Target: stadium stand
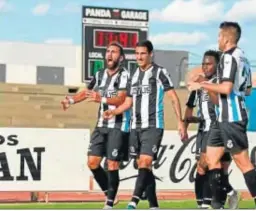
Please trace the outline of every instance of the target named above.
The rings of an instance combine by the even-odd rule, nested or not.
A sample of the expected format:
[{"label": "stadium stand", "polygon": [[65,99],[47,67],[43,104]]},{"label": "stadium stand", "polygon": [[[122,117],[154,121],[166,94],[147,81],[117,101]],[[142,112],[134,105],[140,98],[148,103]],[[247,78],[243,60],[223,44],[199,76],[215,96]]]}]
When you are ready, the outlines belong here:
[{"label": "stadium stand", "polygon": [[[98,104],[90,102],[83,102],[72,107],[68,110],[64,112],[61,107],[60,102],[65,95],[71,95],[81,88],[73,87],[50,85],[35,85],[13,84],[0,83],[0,98],[2,103],[0,105],[0,126],[9,127],[28,127],[61,128],[90,128],[91,130],[94,128],[97,114]],[[165,111],[166,129],[176,129],[176,121],[173,121],[175,118],[170,99],[165,99]],[[183,89],[177,91],[181,101],[181,104],[184,105],[187,97],[187,90]]]}]

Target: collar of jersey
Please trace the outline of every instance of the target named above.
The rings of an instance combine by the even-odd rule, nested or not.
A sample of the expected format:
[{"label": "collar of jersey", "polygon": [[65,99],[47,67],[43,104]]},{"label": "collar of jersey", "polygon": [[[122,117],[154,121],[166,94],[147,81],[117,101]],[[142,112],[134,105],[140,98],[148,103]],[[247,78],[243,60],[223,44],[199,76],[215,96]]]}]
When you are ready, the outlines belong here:
[{"label": "collar of jersey", "polygon": [[139,67],[139,70],[143,72],[145,72],[151,69],[152,67],[153,69],[154,63],[152,63],[151,66],[150,66],[145,70],[144,70]]},{"label": "collar of jersey", "polygon": [[107,67],[105,71],[106,71],[108,76],[111,77],[112,77],[118,73],[120,73],[124,70],[122,69],[124,68],[120,67],[118,69],[114,74],[110,75],[109,75]]},{"label": "collar of jersey", "polygon": [[238,46],[236,46],[232,48],[224,52],[224,53],[231,54],[234,52],[237,47]]}]

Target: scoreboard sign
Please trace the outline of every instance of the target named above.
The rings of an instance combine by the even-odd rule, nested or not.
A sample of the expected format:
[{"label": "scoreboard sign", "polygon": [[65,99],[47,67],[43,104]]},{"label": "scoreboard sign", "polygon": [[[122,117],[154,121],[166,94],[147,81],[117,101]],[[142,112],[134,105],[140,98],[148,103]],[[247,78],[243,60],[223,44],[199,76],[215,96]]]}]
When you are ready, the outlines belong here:
[{"label": "scoreboard sign", "polygon": [[114,41],[118,41],[124,48],[125,58],[126,58],[125,65],[128,70],[136,67],[134,48],[135,48],[137,42],[147,39],[148,33],[149,20],[148,16],[149,14],[147,10],[142,10],[98,7],[82,6],[82,62],[83,78],[83,82],[90,80],[91,78],[99,69],[104,67],[104,60],[106,48],[110,42]]}]

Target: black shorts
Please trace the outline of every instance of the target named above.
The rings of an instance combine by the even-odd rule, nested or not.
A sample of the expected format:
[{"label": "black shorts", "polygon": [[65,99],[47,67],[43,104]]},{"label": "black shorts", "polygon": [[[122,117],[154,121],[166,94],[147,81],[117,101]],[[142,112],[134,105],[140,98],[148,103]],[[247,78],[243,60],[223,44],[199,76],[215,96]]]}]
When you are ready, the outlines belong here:
[{"label": "black shorts", "polygon": [[237,122],[221,122],[219,123],[219,127],[220,129],[222,138],[224,142],[225,149],[231,153],[232,154],[234,154],[242,151],[248,149],[248,145],[247,128],[247,121],[241,121]]},{"label": "black shorts", "polygon": [[[219,122],[215,121],[216,122],[213,122],[210,128],[209,133],[208,139],[207,142],[207,146],[214,147],[224,147],[224,142],[220,128]],[[230,154],[226,149],[225,152],[221,159],[222,162],[230,162],[232,159]]]},{"label": "black shorts", "polygon": [[88,150],[88,156],[94,156],[105,157],[109,160],[118,161],[128,161],[129,157],[128,155],[129,133],[124,132],[119,129],[111,128],[102,128],[96,127],[91,136],[91,139],[90,144]]},{"label": "black shorts", "polygon": [[198,130],[196,141],[196,160],[199,160],[200,158],[201,153],[206,153],[206,148],[209,135],[209,131]]},{"label": "black shorts", "polygon": [[155,128],[148,128],[144,129],[132,129],[130,133],[129,144],[130,157],[135,157],[137,158],[142,154],[148,155],[153,157],[153,160],[156,160],[157,158],[158,151],[161,144],[162,139],[164,131],[163,129]]},{"label": "black shorts", "polygon": [[219,126],[219,122],[216,121],[212,123],[210,128],[209,135],[208,139],[207,146],[214,147],[224,147],[224,142],[222,138],[221,133]]}]

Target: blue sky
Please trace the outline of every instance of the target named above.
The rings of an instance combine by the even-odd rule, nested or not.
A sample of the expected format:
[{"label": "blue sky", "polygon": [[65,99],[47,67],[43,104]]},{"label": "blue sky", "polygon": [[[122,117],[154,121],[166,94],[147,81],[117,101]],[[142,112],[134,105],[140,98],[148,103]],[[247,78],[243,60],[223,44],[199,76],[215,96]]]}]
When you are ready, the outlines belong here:
[{"label": "blue sky", "polygon": [[156,49],[184,50],[191,51],[190,62],[198,60],[204,51],[210,48],[216,48],[218,29],[219,23],[224,20],[229,20],[238,21],[242,27],[242,38],[239,45],[244,49],[251,62],[256,65],[256,53],[255,55],[256,43],[255,39],[256,31],[256,0],[158,0],[131,0],[127,1],[113,0],[0,0],[0,26],[1,30],[0,37],[0,41],[20,41],[42,43],[56,43],[81,45],[81,5],[98,6],[118,7],[140,9],[146,9],[150,11],[150,28],[149,35],[154,44]]}]

